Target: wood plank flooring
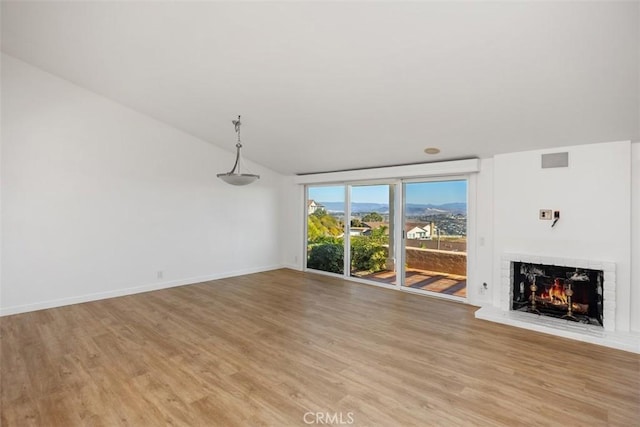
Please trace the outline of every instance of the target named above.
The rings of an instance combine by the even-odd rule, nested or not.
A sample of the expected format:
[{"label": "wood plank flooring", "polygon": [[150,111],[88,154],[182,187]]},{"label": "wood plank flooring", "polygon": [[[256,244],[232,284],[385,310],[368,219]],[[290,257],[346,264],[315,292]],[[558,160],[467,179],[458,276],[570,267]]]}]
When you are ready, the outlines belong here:
[{"label": "wood plank flooring", "polygon": [[309,412],[341,416],[344,423],[353,418],[353,425],[415,426],[440,425],[632,426],[640,423],[640,355],[629,353],[477,320],[471,306],[289,270],[263,273],[0,318],[1,426],[157,426],[161,425],[214,426],[252,425],[295,426],[316,419]]}]

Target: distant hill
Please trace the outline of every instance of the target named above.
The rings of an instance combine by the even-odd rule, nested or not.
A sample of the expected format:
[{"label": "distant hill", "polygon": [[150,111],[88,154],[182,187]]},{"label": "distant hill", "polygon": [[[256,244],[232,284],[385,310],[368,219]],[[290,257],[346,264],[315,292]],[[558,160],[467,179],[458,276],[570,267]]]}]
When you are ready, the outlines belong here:
[{"label": "distant hill", "polygon": [[438,205],[430,204],[422,205],[424,204],[407,204],[406,209],[408,215],[425,215],[442,213],[465,214],[467,211],[467,204],[464,202],[458,202],[456,203],[450,203]]},{"label": "distant hill", "polygon": [[[383,214],[389,212],[388,204],[370,203],[359,203],[355,202],[357,203],[352,203],[351,208],[353,213],[370,212],[375,212]],[[317,202],[326,207],[324,208],[329,212],[344,212],[344,202]]]},{"label": "distant hill", "polygon": [[[467,210],[467,204],[463,202],[449,203],[440,205],[428,204],[407,204],[406,209],[408,215],[415,215],[444,214],[448,213],[459,214],[464,214]],[[376,212],[382,214],[389,214],[389,209],[388,204],[355,202],[351,204],[352,213],[359,213]],[[344,202],[317,202],[323,205],[328,212],[344,212]]]}]

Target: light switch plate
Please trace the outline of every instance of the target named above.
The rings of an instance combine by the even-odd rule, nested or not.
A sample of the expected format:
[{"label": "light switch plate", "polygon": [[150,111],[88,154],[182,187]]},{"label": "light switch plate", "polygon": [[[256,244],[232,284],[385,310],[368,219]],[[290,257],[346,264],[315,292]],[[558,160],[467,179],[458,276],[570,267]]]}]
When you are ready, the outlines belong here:
[{"label": "light switch plate", "polygon": [[539,214],[539,219],[542,220],[552,220],[552,210],[548,209],[540,209]]}]

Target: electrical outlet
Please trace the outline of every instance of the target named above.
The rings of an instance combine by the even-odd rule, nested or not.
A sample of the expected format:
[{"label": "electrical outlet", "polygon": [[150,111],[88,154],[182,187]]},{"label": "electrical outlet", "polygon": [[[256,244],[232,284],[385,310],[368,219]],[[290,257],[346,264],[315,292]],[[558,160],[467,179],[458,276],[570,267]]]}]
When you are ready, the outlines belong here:
[{"label": "electrical outlet", "polygon": [[164,275],[163,271],[157,271],[157,279],[163,279]]},{"label": "electrical outlet", "polygon": [[552,210],[548,209],[540,209],[539,214],[539,219],[542,220],[552,220]]}]

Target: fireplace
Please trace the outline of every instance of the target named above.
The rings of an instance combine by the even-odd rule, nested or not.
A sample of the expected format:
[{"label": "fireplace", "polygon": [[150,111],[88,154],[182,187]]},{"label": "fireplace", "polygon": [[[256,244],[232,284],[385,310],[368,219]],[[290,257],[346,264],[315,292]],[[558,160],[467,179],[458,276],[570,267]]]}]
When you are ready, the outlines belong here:
[{"label": "fireplace", "polygon": [[592,269],[524,262],[520,261],[511,261],[511,293],[512,297],[511,310],[526,312],[563,319],[603,327],[603,300],[604,274],[603,270]]},{"label": "fireplace", "polygon": [[[616,263],[610,261],[594,259],[568,258],[557,256],[506,252],[501,255],[500,263],[497,274],[498,280],[492,305],[485,305],[475,312],[477,318],[563,337],[624,350],[640,353],[640,339],[636,334],[617,329],[617,305],[618,289]],[[567,267],[567,271],[555,273],[551,270],[543,272],[542,276],[553,278],[553,280],[542,278],[539,283],[540,291],[546,290],[545,284],[551,283],[552,287],[555,283],[555,277],[566,280],[573,278],[573,273],[590,270],[597,272],[596,278],[589,277],[589,283],[596,282],[596,303],[597,313],[590,316],[589,323],[561,319],[567,313],[557,309],[554,315],[541,315],[529,313],[525,307],[514,308],[514,300],[521,303],[520,280],[515,279],[517,274],[525,274],[514,268],[515,263],[552,267]],[[557,288],[552,292],[547,291],[547,295],[554,294],[556,303],[564,298],[568,299],[565,290],[565,297],[557,296]],[[594,306],[591,302],[587,314]],[[527,296],[526,290],[523,291],[525,301]],[[577,287],[571,282],[571,290]],[[567,273],[572,274],[567,279]],[[536,288],[536,295],[540,292]],[[537,311],[541,311],[536,304]],[[574,317],[581,319],[573,313]],[[597,286],[600,279],[600,287]]]}]

